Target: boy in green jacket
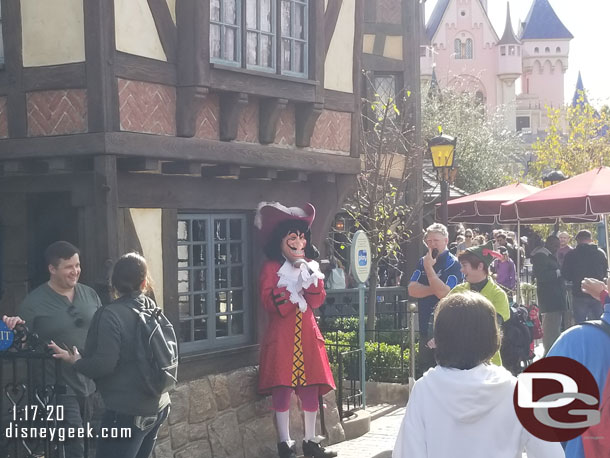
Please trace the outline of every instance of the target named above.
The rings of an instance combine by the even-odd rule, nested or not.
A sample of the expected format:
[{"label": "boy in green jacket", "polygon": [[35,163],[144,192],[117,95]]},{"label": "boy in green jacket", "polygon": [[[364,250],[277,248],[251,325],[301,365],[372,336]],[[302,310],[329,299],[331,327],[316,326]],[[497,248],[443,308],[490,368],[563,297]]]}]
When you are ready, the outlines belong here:
[{"label": "boy in green jacket", "polygon": [[[488,299],[493,305],[497,314],[505,321],[509,319],[510,315],[509,302],[506,294],[501,287],[496,284],[489,273],[489,266],[495,258],[501,258],[501,255],[493,250],[493,243],[490,241],[484,245],[471,247],[467,249],[459,255],[458,259],[461,265],[461,272],[464,274],[465,282],[454,287],[449,294],[460,293],[466,291],[474,291],[479,293]],[[499,350],[491,360],[496,365],[501,366],[502,362]]]}]

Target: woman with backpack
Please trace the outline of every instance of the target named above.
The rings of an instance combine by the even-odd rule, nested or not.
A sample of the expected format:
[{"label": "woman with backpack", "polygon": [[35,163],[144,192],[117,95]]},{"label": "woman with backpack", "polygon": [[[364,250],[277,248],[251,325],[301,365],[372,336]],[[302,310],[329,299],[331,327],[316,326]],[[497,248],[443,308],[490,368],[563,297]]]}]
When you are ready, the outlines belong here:
[{"label": "woman with backpack", "polygon": [[[140,313],[158,310],[155,302],[144,294],[149,283],[146,259],[137,253],[129,253],[122,256],[115,264],[112,276],[112,285],[120,296],[117,300],[99,309],[94,316],[87,337],[82,357],[76,348],[64,350],[53,342],[48,346],[55,352],[54,357],[74,365],[75,370],[94,380],[103,399],[106,409],[102,417],[100,435],[96,447],[96,457],[101,458],[119,457],[124,458],[148,458],[152,453],[156,440],[158,430],[169,414],[170,399],[167,392],[160,393],[148,388],[149,382],[143,374],[139,360],[142,348],[136,348],[143,343],[139,339]],[[103,438],[113,427],[122,432],[124,427],[130,430],[130,437],[112,438]]]},{"label": "woman with backpack", "polygon": [[547,442],[532,435],[524,428],[517,417],[513,403],[513,396],[517,379],[504,368],[489,362],[500,346],[500,331],[496,316],[496,310],[490,301],[478,293],[467,291],[449,295],[439,302],[434,313],[434,332],[437,366],[429,370],[415,384],[409,399],[393,452],[393,458],[442,458],[447,457],[480,458],[520,458],[525,450],[529,458],[562,458],[566,455],[558,442]]}]

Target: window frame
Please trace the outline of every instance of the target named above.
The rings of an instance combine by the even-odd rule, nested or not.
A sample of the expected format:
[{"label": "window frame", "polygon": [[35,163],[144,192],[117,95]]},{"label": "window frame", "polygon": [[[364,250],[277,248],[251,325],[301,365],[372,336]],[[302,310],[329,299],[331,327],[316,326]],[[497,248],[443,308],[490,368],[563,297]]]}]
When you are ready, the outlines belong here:
[{"label": "window frame", "polygon": [[[241,67],[241,63],[243,59],[242,52],[243,31],[242,22],[242,5],[245,0],[231,0],[235,2],[236,14],[236,20],[235,24],[231,24],[223,22],[224,18],[224,10],[225,0],[217,0],[219,4],[219,21],[213,20],[211,15],[212,1],[209,2],[210,12],[210,17],[209,21],[210,33],[209,45],[210,49],[210,59],[211,61],[235,67]],[[223,45],[224,29],[228,27],[235,29],[236,33],[235,40],[235,52],[236,60],[232,60],[226,59],[223,55],[224,48]],[[212,43],[211,36],[211,31],[213,26],[218,26],[220,30],[219,38],[220,46],[220,57],[213,57],[213,53],[211,47]]]},{"label": "window frame", "polygon": [[[178,251],[180,246],[187,246],[189,255],[186,267],[178,265],[181,261],[179,255],[177,259],[176,274],[178,285],[177,297],[176,324],[181,354],[189,354],[235,348],[253,343],[252,317],[254,313],[253,293],[250,276],[251,263],[250,258],[251,245],[248,224],[249,219],[247,213],[239,212],[208,213],[186,212],[178,212],[176,222],[176,244]],[[203,290],[206,297],[206,310],[200,317],[207,317],[206,330],[206,339],[183,341],[182,334],[182,323],[196,320],[199,315],[192,314],[194,306],[193,296],[200,292],[192,289],[193,280],[189,273],[189,288],[187,292],[179,291],[179,276],[181,271],[198,271],[205,270],[205,278],[207,289]],[[230,282],[231,278],[231,268],[235,266],[240,266],[242,270],[242,286],[237,288],[242,291],[242,310],[236,313],[232,311],[216,312],[216,293],[223,291],[228,294],[234,290]],[[178,237],[179,223],[184,220],[189,221],[205,221],[206,232],[204,241],[193,241],[190,232],[186,240],[182,240]],[[227,336],[217,336],[216,318],[225,315],[239,315],[243,317],[242,334],[230,335],[230,324],[227,324]],[[192,263],[194,245],[205,245],[206,255],[205,265],[195,267]],[[215,231],[214,224],[215,220],[225,220],[227,224],[227,236],[224,241],[219,241],[214,238]],[[241,220],[241,240],[233,242],[230,236],[230,220]],[[222,264],[215,264],[215,249],[217,244],[223,244],[227,246],[227,261]],[[227,287],[216,288],[216,271],[220,268],[227,268]],[[241,247],[241,263],[232,263],[229,256],[232,243],[239,243]],[[182,315],[180,309],[180,300],[182,296],[189,296],[189,315]],[[191,335],[194,339],[194,323],[190,329]]]},{"label": "window frame", "polygon": [[[249,29],[247,25],[247,6],[248,0],[235,0],[239,21],[237,25],[239,39],[237,47],[239,51],[239,59],[235,61],[213,56],[211,38],[209,42],[210,63],[213,67],[218,65],[257,73],[296,78],[300,80],[310,80],[313,57],[311,51],[313,43],[311,41],[312,34],[310,28],[313,23],[311,17],[317,7],[311,3],[316,0],[271,0],[272,14],[272,34],[256,29]],[[267,67],[256,64],[248,64],[248,32],[272,36],[272,53],[273,67]],[[284,2],[290,3],[291,14],[290,35],[283,35],[282,28],[281,8]],[[303,38],[296,37],[293,31],[296,30],[295,23],[297,4],[304,8],[303,23]],[[291,69],[287,70],[283,69],[282,46],[285,39],[291,42]],[[296,42],[303,43],[303,72],[294,71]],[[260,29],[260,0],[256,0],[257,25]],[[222,25],[217,21],[213,21],[210,12],[210,32],[213,25]],[[223,4],[226,0],[219,0],[222,21]],[[260,39],[257,48],[257,63],[260,57]],[[221,41],[223,30],[221,26]],[[222,52],[222,40],[221,42],[221,54]]]}]

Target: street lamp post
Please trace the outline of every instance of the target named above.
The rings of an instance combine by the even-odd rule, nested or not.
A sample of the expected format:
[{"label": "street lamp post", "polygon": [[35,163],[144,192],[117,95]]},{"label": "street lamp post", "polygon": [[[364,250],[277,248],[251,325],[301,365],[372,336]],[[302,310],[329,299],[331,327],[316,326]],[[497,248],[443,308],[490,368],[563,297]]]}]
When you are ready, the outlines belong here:
[{"label": "street lamp post", "polygon": [[[567,178],[562,171],[558,170],[551,170],[542,176],[543,188],[551,186],[562,181],[566,180]],[[554,235],[557,235],[559,231],[559,221],[558,219],[554,226]]]},{"label": "street lamp post", "polygon": [[457,138],[442,134],[431,138],[428,142],[428,146],[432,159],[434,167],[440,180],[441,192],[441,220],[444,225],[448,227],[448,209],[447,205],[449,195],[448,191],[449,189],[448,185],[454,166],[454,156]]}]

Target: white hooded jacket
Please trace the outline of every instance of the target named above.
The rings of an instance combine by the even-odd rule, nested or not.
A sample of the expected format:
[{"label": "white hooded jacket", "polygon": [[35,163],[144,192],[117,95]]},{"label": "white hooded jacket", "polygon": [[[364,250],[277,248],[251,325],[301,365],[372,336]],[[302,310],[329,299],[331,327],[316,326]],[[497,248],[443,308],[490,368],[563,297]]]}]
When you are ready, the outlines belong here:
[{"label": "white hooded jacket", "polygon": [[564,458],[565,454],[560,444],[543,441],[533,436],[523,428],[516,415],[513,404],[513,395],[516,378],[505,369],[494,365],[482,364],[470,370],[462,370],[438,366],[431,369],[414,385],[394,448],[392,458],[521,458],[525,449],[528,458]]}]

